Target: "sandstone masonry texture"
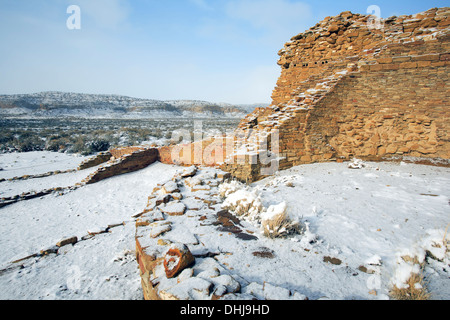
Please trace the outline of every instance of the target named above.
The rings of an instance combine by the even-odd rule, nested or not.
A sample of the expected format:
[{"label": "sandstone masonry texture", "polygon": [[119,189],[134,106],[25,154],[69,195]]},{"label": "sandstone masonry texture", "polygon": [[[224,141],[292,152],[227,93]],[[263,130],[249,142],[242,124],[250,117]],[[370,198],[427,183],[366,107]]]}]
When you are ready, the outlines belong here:
[{"label": "sandstone masonry texture", "polygon": [[[447,164],[450,157],[449,112],[450,93],[448,76],[450,51],[450,8],[434,8],[422,13],[410,16],[393,17],[380,21],[380,28],[372,28],[369,23],[369,16],[344,12],[335,17],[328,17],[309,30],[292,38],[279,53],[282,72],[272,96],[273,100],[271,107],[257,109],[243,120],[239,126],[241,130],[252,130],[251,137],[279,129],[279,142],[280,169],[313,162],[349,160],[354,157],[370,160],[381,160],[413,158],[419,160],[440,161]],[[244,164],[223,167],[243,180],[250,181],[261,179],[259,164],[251,166]]]},{"label": "sandstone masonry texture", "polygon": [[[277,162],[277,169],[282,170],[298,165],[319,162],[350,160],[355,157],[375,161],[399,159],[425,163],[449,164],[450,154],[449,113],[450,17],[450,7],[432,9],[415,15],[394,17],[380,20],[378,25],[374,25],[370,16],[346,12],[334,17],[328,17],[308,30],[293,37],[279,53],[279,61],[282,71],[272,95],[273,101],[270,107],[257,109],[242,120],[233,137],[215,137],[189,144],[162,147],[147,157],[137,156],[115,166],[103,169],[92,181],[124,172],[129,169],[127,162],[133,162],[132,169],[138,168],[158,160],[166,164],[216,166],[245,182],[257,181],[267,175],[262,169],[274,163],[260,160],[270,154]],[[113,158],[122,158],[131,151],[126,149],[111,152]],[[268,136],[266,143],[260,144],[263,136]]]}]

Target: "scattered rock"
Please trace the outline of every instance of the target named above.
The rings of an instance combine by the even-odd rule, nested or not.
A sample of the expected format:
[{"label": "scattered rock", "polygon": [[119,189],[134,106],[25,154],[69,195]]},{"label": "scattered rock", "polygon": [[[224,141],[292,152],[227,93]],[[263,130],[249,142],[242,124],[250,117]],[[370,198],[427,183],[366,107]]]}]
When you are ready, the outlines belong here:
[{"label": "scattered rock", "polygon": [[194,177],[197,172],[197,167],[195,166],[191,166],[191,167],[184,169],[180,176],[183,178]]},{"label": "scattered rock", "polygon": [[247,241],[258,240],[259,238],[255,236],[245,233],[240,233],[235,236],[239,239],[244,240],[242,241]]},{"label": "scattered rock", "polygon": [[201,272],[196,276],[202,278],[209,280],[208,279],[220,276],[220,272],[218,268],[216,267],[211,267]]},{"label": "scattered rock", "polygon": [[88,230],[88,234],[91,236],[93,236],[101,234],[108,232],[108,228],[107,228],[97,227],[99,228],[95,228]]},{"label": "scattered rock", "polygon": [[175,243],[182,243],[188,245],[196,245],[200,243],[194,233],[191,232],[190,229],[182,225],[176,225],[169,234],[166,235],[166,238]]},{"label": "scattered rock", "polygon": [[182,244],[173,244],[168,251],[165,256],[164,261],[164,267],[167,278],[174,278],[179,274],[185,269],[192,266],[196,262],[194,257],[186,245]]},{"label": "scattered rock", "polygon": [[362,265],[358,267],[358,270],[365,273],[370,274],[374,274],[375,272],[374,270],[370,270],[366,267]]},{"label": "scattered rock", "polygon": [[164,221],[158,221],[151,224],[150,225],[151,228],[150,235],[151,238],[156,238],[165,233],[172,230],[171,223],[172,222]]},{"label": "scattered rock", "polygon": [[261,284],[256,282],[252,282],[243,288],[242,292],[246,294],[249,294],[255,297],[259,300],[264,300],[264,286]]},{"label": "scattered rock", "polygon": [[211,280],[216,286],[221,286],[225,287],[226,291],[226,292],[222,294],[222,295],[226,293],[235,293],[239,292],[241,288],[240,283],[233,278],[229,275],[221,275],[217,277],[212,277]]},{"label": "scattered rock", "polygon": [[198,177],[189,177],[184,180],[185,185],[191,188],[198,185],[202,185],[203,183],[202,179]]},{"label": "scattered rock", "polygon": [[212,300],[218,300],[224,296],[226,293],[227,295],[227,287],[223,285],[217,285],[214,290]]},{"label": "scattered rock", "polygon": [[253,256],[262,258],[273,259],[275,256],[273,251],[267,248],[262,248],[258,251],[252,252]]},{"label": "scattered rock", "polygon": [[78,242],[78,238],[75,236],[76,237],[72,237],[64,239],[60,241],[55,245],[58,247],[62,247],[67,245],[72,244],[72,245]]},{"label": "scattered rock", "polygon": [[159,294],[162,300],[200,300],[208,298],[210,294],[213,287],[212,283],[203,279],[196,277],[192,277],[174,286],[160,291]]},{"label": "scattered rock", "polygon": [[337,258],[333,258],[328,256],[325,256],[323,259],[324,262],[333,264],[334,265],[341,265],[342,263],[342,261],[341,260]]},{"label": "scattered rock", "polygon": [[186,206],[181,202],[177,201],[172,201],[162,207],[160,207],[160,210],[164,213],[170,216],[180,216],[184,214],[186,210]]},{"label": "scattered rock", "polygon": [[193,277],[194,273],[194,270],[191,268],[186,268],[188,269],[184,269],[177,277],[177,282],[180,283],[188,279]]},{"label": "scattered rock", "polygon": [[211,190],[211,186],[209,185],[194,185],[196,186],[192,186],[191,189],[192,192],[203,191],[207,191]]},{"label": "scattered rock", "polygon": [[163,194],[165,195],[161,195],[156,198],[155,203],[156,206],[160,206],[161,204],[165,204],[169,203],[172,199],[172,195],[170,194]]},{"label": "scattered rock", "polygon": [[40,254],[42,255],[57,254],[59,249],[59,246],[52,246],[52,247],[45,249],[40,250]]},{"label": "scattered rock", "polygon": [[185,204],[187,210],[199,210],[203,208],[205,204],[204,202],[193,197],[188,197],[184,199],[183,198],[182,203]]},{"label": "scattered rock", "polygon": [[290,296],[290,292],[288,289],[281,287],[269,284],[269,283],[264,282],[263,289],[264,299],[267,300],[289,300]]},{"label": "scattered rock", "polygon": [[182,200],[183,198],[182,194],[178,192],[176,193],[172,193],[171,196],[174,200]]},{"label": "scattered rock", "polygon": [[149,218],[153,220],[154,221],[164,221],[165,219],[163,213],[157,208],[156,208],[149,214]]},{"label": "scattered rock", "polygon": [[176,182],[172,181],[169,181],[162,186],[161,190],[164,194],[179,193],[180,191]]}]

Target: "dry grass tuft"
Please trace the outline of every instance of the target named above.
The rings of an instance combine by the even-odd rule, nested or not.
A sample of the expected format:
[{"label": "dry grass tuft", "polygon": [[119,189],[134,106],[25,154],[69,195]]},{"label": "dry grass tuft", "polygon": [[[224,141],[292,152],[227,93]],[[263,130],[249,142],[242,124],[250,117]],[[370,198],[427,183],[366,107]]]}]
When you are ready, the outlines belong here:
[{"label": "dry grass tuft", "polygon": [[293,234],[300,233],[301,229],[299,223],[290,220],[285,212],[282,212],[271,219],[263,220],[262,225],[264,231],[264,235],[269,238],[279,238]]},{"label": "dry grass tuft", "polygon": [[426,283],[422,274],[415,274],[413,273],[407,282],[408,287],[399,289],[396,285],[393,287],[389,294],[392,299],[397,300],[429,300],[431,296],[426,287]]}]

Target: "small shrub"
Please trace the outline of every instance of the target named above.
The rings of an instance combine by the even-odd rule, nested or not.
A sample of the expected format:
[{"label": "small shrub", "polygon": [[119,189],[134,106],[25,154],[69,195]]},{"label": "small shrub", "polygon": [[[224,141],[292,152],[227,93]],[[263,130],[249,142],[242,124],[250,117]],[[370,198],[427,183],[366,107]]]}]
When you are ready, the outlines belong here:
[{"label": "small shrub", "polygon": [[424,277],[422,273],[416,274],[418,273],[412,273],[410,277],[406,283],[404,287],[398,288],[395,284],[390,293],[390,298],[397,300],[430,300],[430,294],[427,289],[425,284]]},{"label": "small shrub", "polygon": [[240,189],[233,193],[229,194],[225,200],[222,205],[223,208],[228,210],[239,216],[246,218],[249,220],[254,220],[259,218],[260,214],[264,209],[260,197],[254,192],[249,191],[244,189]]},{"label": "small shrub", "polygon": [[97,140],[90,143],[90,150],[94,153],[106,151],[110,148],[110,144],[108,141],[102,140]]},{"label": "small shrub", "polygon": [[73,143],[69,149],[68,148],[68,152],[73,153],[80,153],[87,152],[86,147],[86,142],[83,136],[80,136],[76,137]]},{"label": "small shrub", "polygon": [[55,139],[52,139],[48,141],[46,145],[46,150],[54,152],[58,152],[59,151],[61,146],[61,142],[59,140]]},{"label": "small shrub", "polygon": [[241,189],[245,188],[244,184],[241,183],[235,180],[233,180],[231,181],[220,184],[219,189],[219,193],[222,198],[226,198],[227,197],[231,194]]},{"label": "small shrub", "polygon": [[287,211],[287,207],[285,202],[275,206],[270,206],[267,210],[262,216],[262,224],[264,235],[269,238],[279,238],[287,236],[293,234],[300,233],[300,226],[298,222],[291,220],[288,216]]},{"label": "small shrub", "polygon": [[27,136],[27,138],[20,139],[16,146],[19,152],[23,152],[40,151],[44,149],[45,145],[45,144],[42,140],[35,136]]}]

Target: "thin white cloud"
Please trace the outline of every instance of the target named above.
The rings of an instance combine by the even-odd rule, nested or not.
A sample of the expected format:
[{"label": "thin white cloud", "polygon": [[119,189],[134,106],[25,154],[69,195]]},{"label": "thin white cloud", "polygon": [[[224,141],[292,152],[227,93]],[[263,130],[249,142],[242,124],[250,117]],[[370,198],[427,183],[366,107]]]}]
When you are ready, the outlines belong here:
[{"label": "thin white cloud", "polygon": [[271,98],[272,92],[276,85],[277,80],[280,75],[281,69],[275,64],[270,65],[258,65],[249,70],[244,74],[242,76],[240,83],[239,89],[236,93],[236,97],[235,99],[241,103],[269,103],[273,100]]},{"label": "thin white cloud", "polygon": [[81,9],[82,19],[85,15],[94,20],[97,25],[102,28],[109,29],[114,29],[120,26],[126,22],[129,16],[130,12],[130,6],[126,0],[72,0],[73,4],[78,5]]},{"label": "thin white cloud", "polygon": [[263,36],[267,41],[272,41],[277,38],[283,37],[283,41],[289,40],[285,37],[291,37],[305,30],[311,23],[313,16],[311,6],[305,3],[289,0],[230,0],[226,6],[226,12],[229,17],[249,23],[253,28],[262,30],[265,32]]},{"label": "thin white cloud", "polygon": [[199,8],[203,10],[205,10],[209,11],[213,10],[213,7],[209,4],[208,4],[206,0],[189,0],[190,2]]},{"label": "thin white cloud", "polygon": [[[276,63],[276,53],[280,47],[276,43],[273,49],[247,43],[252,39],[253,30],[243,30],[241,21],[231,19],[215,5],[214,17],[203,18],[212,29],[204,28],[205,37],[213,38],[224,45],[220,51],[202,46],[193,48],[186,45],[187,50],[171,50],[164,54],[154,48],[167,49],[167,43],[143,41],[136,42],[123,36],[133,34],[133,26],[126,0],[67,0],[62,5],[41,9],[38,13],[33,10],[0,13],[0,23],[8,32],[0,33],[0,39],[9,46],[0,47],[0,68],[10,76],[0,80],[1,93],[27,93],[53,90],[92,93],[113,93],[141,97],[160,99],[193,99],[239,103],[270,102],[270,96],[279,75],[280,70]],[[66,25],[66,9],[71,3],[80,6],[82,19],[81,31],[67,30]],[[268,60],[261,58],[262,52],[273,52],[273,59]],[[121,32],[112,29],[130,25],[128,29]],[[284,42],[288,39],[280,37],[279,42]],[[176,44],[184,49],[182,42]],[[230,55],[236,58],[235,65]],[[248,54],[251,49],[255,54]]]},{"label": "thin white cloud", "polygon": [[309,5],[305,3],[286,0],[233,0],[228,3],[227,7],[227,11],[230,16],[248,21],[256,27],[286,27],[297,24],[303,20],[311,17],[311,9]]}]

